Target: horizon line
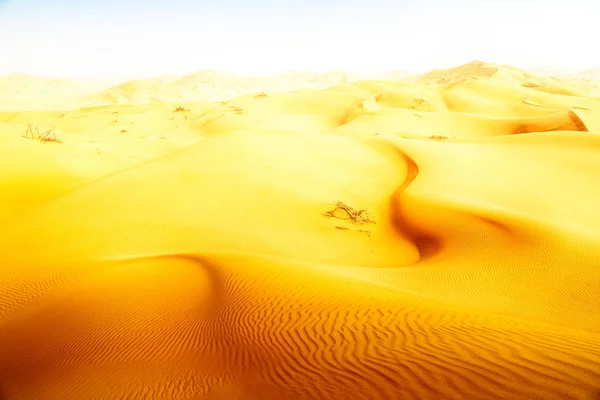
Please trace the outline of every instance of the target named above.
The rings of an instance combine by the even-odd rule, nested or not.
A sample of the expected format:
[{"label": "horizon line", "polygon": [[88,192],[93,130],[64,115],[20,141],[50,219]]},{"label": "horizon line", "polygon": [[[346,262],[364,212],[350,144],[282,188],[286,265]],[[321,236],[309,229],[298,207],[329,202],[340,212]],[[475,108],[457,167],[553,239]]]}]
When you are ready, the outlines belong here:
[{"label": "horizon line", "polygon": [[279,71],[263,72],[251,72],[235,71],[228,69],[206,68],[200,68],[192,70],[188,72],[176,71],[166,71],[158,73],[149,73],[137,74],[133,73],[111,74],[64,74],[59,75],[55,74],[41,74],[24,71],[13,71],[0,74],[0,77],[7,77],[13,75],[20,75],[43,78],[52,78],[56,79],[65,78],[77,78],[118,79],[126,78],[131,80],[140,79],[149,79],[167,76],[181,77],[201,72],[208,72],[223,73],[241,77],[261,77],[268,78],[289,73],[306,72],[304,73],[327,74],[336,73],[362,75],[381,75],[401,72],[406,73],[408,77],[412,75],[423,75],[430,72],[451,69],[476,63],[491,64],[514,68],[524,71],[529,71],[546,68],[551,69],[561,70],[563,74],[575,74],[590,71],[600,67],[600,66],[593,66],[582,69],[575,69],[567,68],[551,65],[542,65],[531,68],[522,68],[513,65],[491,61],[485,61],[477,59],[468,62],[447,67],[431,68],[419,71],[399,68],[371,72],[352,70],[344,70],[336,68],[326,70],[301,68],[297,69],[284,69]]}]

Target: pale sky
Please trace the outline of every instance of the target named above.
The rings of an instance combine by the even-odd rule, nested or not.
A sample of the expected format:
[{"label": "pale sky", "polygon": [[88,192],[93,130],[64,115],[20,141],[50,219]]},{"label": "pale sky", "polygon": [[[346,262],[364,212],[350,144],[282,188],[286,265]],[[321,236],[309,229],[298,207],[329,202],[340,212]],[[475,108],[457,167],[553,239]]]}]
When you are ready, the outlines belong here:
[{"label": "pale sky", "polygon": [[157,76],[167,73],[184,74],[203,69],[214,69],[239,73],[268,74],[291,70],[310,70],[322,72],[333,70],[373,73],[400,70],[423,72],[435,68],[445,68],[477,60],[507,64],[524,69],[542,66],[553,66],[573,70],[583,70],[600,66],[600,53],[596,43],[600,37],[597,26],[600,15],[600,0],[411,0],[134,0],[0,0],[0,75],[16,72],[55,76]]}]

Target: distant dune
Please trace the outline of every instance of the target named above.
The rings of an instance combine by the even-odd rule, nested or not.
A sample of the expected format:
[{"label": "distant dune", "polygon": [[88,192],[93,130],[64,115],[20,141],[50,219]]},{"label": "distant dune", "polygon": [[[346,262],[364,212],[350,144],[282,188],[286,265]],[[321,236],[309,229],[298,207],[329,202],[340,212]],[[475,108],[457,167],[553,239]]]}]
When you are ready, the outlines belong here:
[{"label": "distant dune", "polygon": [[244,94],[265,92],[276,93],[302,89],[322,89],[335,84],[373,79],[397,80],[415,76],[414,72],[396,71],[380,74],[360,74],[337,71],[322,73],[307,71],[289,71],[268,77],[252,77],[211,70],[200,70],[187,76],[166,75],[153,78],[122,81],[115,79],[47,78],[24,74],[13,74],[0,77],[0,111],[24,111],[69,110],[81,105],[86,107],[115,104],[141,104],[159,101],[168,102],[224,101]]},{"label": "distant dune", "polygon": [[590,69],[581,71],[573,71],[550,67],[541,67],[530,70],[529,72],[540,75],[551,76],[566,79],[577,79],[596,80],[600,81],[600,67]]},{"label": "distant dune", "polygon": [[600,81],[600,67],[592,69],[591,69],[575,73],[567,74],[563,75],[563,77],[577,79],[597,80]]},{"label": "distant dune", "polygon": [[497,74],[499,69],[510,76],[521,75],[530,79],[547,82],[551,79],[560,80],[559,85],[575,80],[579,84],[594,89],[596,94],[600,97],[600,74],[597,69],[578,72],[573,72],[550,67],[540,67],[526,72],[512,67],[479,61],[444,70],[433,70],[423,74],[399,70],[377,74],[366,74],[336,71],[322,73],[311,71],[288,71],[267,77],[246,76],[211,70],[202,70],[186,75],[167,75],[151,78],[119,81],[115,78],[110,79],[72,78],[46,78],[23,74],[0,76],[0,111],[44,111],[50,108],[54,110],[67,110],[75,108],[80,105],[85,107],[115,104],[142,104],[159,101],[169,102],[225,101],[242,95],[262,92],[277,93],[306,89],[320,90],[334,85],[362,81],[392,81],[403,80],[442,84],[469,79],[476,79]]},{"label": "distant dune", "polygon": [[530,73],[543,76],[549,76],[558,77],[574,73],[574,71],[550,66],[543,66],[528,70]]},{"label": "distant dune", "polygon": [[91,98],[100,102],[115,103],[131,103],[136,104],[154,101],[166,101],[170,102],[181,101],[191,102],[196,101],[222,101],[246,94],[263,92],[276,93],[302,89],[323,89],[330,86],[342,83],[378,78],[385,79],[402,79],[413,75],[409,73],[399,71],[375,76],[371,75],[352,74],[336,71],[325,73],[320,73],[305,71],[290,71],[270,77],[259,77],[239,76],[232,74],[209,70],[203,70],[186,76],[154,79],[143,81],[130,81],[109,89]]},{"label": "distant dune", "polygon": [[0,78],[0,251],[0,400],[9,400],[360,399],[593,400],[600,396],[600,170],[600,84],[595,81],[554,76],[483,61],[417,75],[399,72],[369,76],[334,71],[326,74],[297,71],[259,79],[203,69],[190,75],[101,83],[18,75]]}]

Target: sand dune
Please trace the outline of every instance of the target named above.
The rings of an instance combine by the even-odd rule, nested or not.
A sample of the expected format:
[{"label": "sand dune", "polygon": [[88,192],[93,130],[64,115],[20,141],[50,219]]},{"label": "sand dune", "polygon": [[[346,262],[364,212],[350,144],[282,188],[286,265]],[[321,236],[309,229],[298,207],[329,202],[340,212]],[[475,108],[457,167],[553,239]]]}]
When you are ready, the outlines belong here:
[{"label": "sand dune", "polygon": [[88,101],[104,104],[141,104],[156,101],[174,102],[179,101],[191,102],[204,101],[223,101],[243,95],[255,95],[259,93],[283,93],[288,91],[304,89],[323,89],[333,85],[371,79],[400,79],[412,76],[409,72],[397,71],[378,75],[357,74],[335,71],[324,73],[319,73],[307,71],[291,71],[268,77],[260,77],[244,76],[210,70],[201,70],[194,73],[180,77],[168,76],[144,80],[131,80],[88,97]]},{"label": "sand dune", "polygon": [[600,80],[600,67],[597,67],[592,69],[571,73],[561,75],[562,77],[567,78],[575,79],[592,80]]},{"label": "sand dune", "polygon": [[[494,64],[476,62],[411,80],[340,81],[324,89],[309,88],[259,95],[249,90],[224,102],[151,102],[142,92],[152,85],[167,87],[182,78],[125,84],[119,89],[141,99],[137,105],[117,104],[62,111],[0,112],[0,399],[596,399],[600,393],[600,187],[595,184],[600,173],[600,103],[588,88]],[[21,137],[28,123],[55,127],[60,142],[45,143]]]},{"label": "sand dune", "polygon": [[24,74],[13,74],[0,77],[0,111],[39,111],[58,110],[67,111],[75,108],[122,104],[137,105],[158,102],[184,102],[225,101],[238,96],[265,92],[272,93],[283,93],[288,91],[306,89],[323,89],[333,85],[366,80],[399,80],[411,78],[419,74],[401,70],[377,74],[365,74],[337,71],[322,73],[310,71],[290,71],[270,76],[247,76],[211,70],[200,70],[187,75],[166,75],[143,79],[106,78],[42,77]]}]

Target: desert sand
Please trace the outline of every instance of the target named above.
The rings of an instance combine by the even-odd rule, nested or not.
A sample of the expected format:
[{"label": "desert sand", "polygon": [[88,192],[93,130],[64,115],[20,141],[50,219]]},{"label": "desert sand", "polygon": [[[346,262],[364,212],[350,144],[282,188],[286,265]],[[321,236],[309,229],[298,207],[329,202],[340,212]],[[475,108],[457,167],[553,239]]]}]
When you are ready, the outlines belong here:
[{"label": "desert sand", "polygon": [[[99,88],[56,82],[56,93],[44,82],[45,97],[0,95],[0,176],[0,400],[182,399],[599,399],[600,384],[600,83],[592,80],[543,76],[502,65],[477,62],[398,80],[387,76],[366,80],[309,78],[287,75],[258,84],[211,72],[189,77],[166,77]],[[197,81],[221,91],[223,99],[205,97]],[[48,141],[36,139],[53,127]]]}]

